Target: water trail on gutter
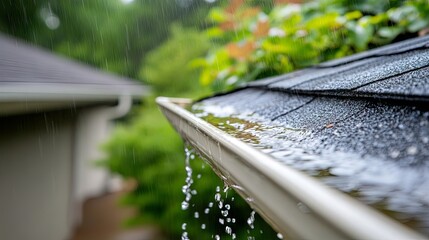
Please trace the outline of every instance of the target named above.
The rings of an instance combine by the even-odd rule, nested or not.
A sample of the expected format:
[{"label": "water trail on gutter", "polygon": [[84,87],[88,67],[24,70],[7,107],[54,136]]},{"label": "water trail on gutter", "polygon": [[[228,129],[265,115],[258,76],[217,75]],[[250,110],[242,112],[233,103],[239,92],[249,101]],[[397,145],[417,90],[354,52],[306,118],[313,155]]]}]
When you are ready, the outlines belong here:
[{"label": "water trail on gutter", "polygon": [[[401,150],[387,146],[382,140],[373,143],[379,145],[380,155],[363,154],[345,150],[341,144],[329,146],[326,142],[331,138],[338,141],[342,140],[346,147],[348,132],[352,131],[356,134],[371,130],[367,123],[361,121],[353,129],[337,126],[328,126],[318,132],[301,128],[291,127],[288,122],[273,122],[269,119],[245,109],[235,109],[232,105],[200,104],[193,105],[192,113],[232,136],[271,156],[280,162],[286,165],[316,178],[320,181],[353,197],[406,225],[428,236],[429,235],[429,160],[419,164],[405,164],[399,157],[410,160],[429,143],[429,138],[425,135],[420,137],[421,145],[402,143],[407,147]],[[392,136],[401,134],[412,140],[418,136],[410,130],[410,132],[405,131],[406,125],[398,124],[396,132],[392,126],[387,131],[374,136],[375,140],[382,134]],[[422,113],[415,113],[415,118],[420,117],[419,124],[423,133],[429,124],[429,112]],[[376,132],[383,128],[380,122],[372,131]],[[328,137],[320,137],[320,131],[324,131]],[[306,211],[305,208],[300,207],[300,211]],[[361,144],[356,142],[356,146],[364,146]],[[393,124],[388,121],[384,124]],[[325,149],[319,146],[327,146]],[[389,153],[384,156],[384,152]]]}]

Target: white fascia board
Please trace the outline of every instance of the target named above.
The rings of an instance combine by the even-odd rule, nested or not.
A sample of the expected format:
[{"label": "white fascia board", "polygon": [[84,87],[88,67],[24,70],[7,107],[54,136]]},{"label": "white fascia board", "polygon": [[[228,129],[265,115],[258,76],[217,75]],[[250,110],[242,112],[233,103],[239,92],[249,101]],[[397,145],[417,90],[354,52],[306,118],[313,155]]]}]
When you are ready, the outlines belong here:
[{"label": "white fascia board", "polygon": [[130,96],[134,99],[138,99],[145,95],[147,95],[149,91],[148,87],[140,85],[120,85],[116,86],[108,85],[80,84],[63,84],[41,83],[34,84],[30,83],[16,83],[12,84],[4,84],[0,85],[0,102],[40,101],[91,101],[116,100],[121,96]]}]

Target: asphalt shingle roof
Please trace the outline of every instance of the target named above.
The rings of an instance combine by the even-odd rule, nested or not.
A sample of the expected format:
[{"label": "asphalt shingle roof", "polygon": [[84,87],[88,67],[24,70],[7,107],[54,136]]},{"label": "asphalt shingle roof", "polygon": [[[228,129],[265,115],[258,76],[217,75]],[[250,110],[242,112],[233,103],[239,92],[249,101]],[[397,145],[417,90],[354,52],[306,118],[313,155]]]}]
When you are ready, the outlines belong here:
[{"label": "asphalt shingle roof", "polygon": [[[385,205],[387,210],[399,215],[398,220],[409,223],[420,232],[429,235],[429,36],[397,43],[312,67],[283,75],[253,82],[236,91],[202,100],[194,105],[194,110],[203,117],[210,115],[215,116],[224,109],[229,109],[229,115],[221,118],[239,119],[253,124],[241,126],[241,121],[232,123],[231,127],[237,127],[237,131],[244,131],[255,136],[250,143],[293,167],[306,171],[333,186],[358,197],[368,204]],[[224,130],[228,122],[224,122],[217,126]]]},{"label": "asphalt shingle roof", "polygon": [[[423,37],[397,43],[341,59],[323,63],[317,66],[276,77],[251,83],[248,87],[262,88],[281,91],[283,92],[333,96],[362,97],[394,99],[409,99],[424,100],[429,94],[428,88],[427,67],[429,67],[429,37]],[[413,79],[419,79],[414,85],[409,83]]]},{"label": "asphalt shingle roof", "polygon": [[116,76],[56,55],[13,38],[0,34],[0,95],[6,96],[5,101],[11,93],[21,93],[28,94],[29,99],[31,99],[31,94],[39,94],[42,98],[44,94],[67,94],[77,99],[84,94],[91,95],[98,95],[107,94],[113,97],[126,94],[138,97],[144,94],[148,90],[143,86],[136,82],[123,77]]}]

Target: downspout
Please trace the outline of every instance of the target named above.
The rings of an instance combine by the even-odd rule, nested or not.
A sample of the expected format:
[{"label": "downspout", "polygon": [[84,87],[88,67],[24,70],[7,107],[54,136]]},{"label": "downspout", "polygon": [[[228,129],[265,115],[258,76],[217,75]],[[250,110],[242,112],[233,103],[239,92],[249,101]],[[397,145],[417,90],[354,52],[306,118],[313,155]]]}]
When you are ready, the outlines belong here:
[{"label": "downspout", "polygon": [[118,97],[118,104],[115,106],[110,108],[110,113],[109,120],[112,120],[120,118],[126,115],[130,110],[132,106],[133,101],[132,100],[132,96],[128,94],[122,94],[122,95]]}]

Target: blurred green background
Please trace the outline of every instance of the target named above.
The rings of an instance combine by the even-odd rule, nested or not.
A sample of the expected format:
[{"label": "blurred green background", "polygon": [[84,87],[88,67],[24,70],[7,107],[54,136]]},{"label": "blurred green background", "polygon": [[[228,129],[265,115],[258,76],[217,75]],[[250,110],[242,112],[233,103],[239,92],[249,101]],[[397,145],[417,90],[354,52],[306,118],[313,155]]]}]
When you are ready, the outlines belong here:
[{"label": "blurred green background", "polygon": [[[231,90],[249,81],[280,74],[399,40],[424,35],[428,32],[429,14],[429,3],[425,0],[404,1],[398,0],[383,1],[373,0],[350,1],[344,0],[298,1],[276,0],[218,0],[93,0],[89,1],[68,0],[6,1],[0,2],[0,31],[10,34],[63,55],[107,71],[135,79],[151,86],[153,91],[139,108],[134,110],[132,116],[120,123],[111,139],[104,147],[109,156],[100,163],[113,173],[136,182],[136,188],[123,199],[122,203],[136,208],[138,213],[127,225],[152,224],[159,225],[169,239],[178,239],[182,233],[182,223],[187,223],[186,229],[191,239],[210,239],[214,233],[226,236],[224,226],[218,222],[221,212],[201,216],[209,202],[213,202],[217,186],[223,189],[223,184],[201,160],[193,159],[194,176],[201,174],[201,179],[195,180],[193,187],[199,193],[192,198],[193,210],[183,211],[180,206],[185,197],[181,190],[186,178],[183,142],[159,112],[154,102],[155,97],[161,95],[197,99],[217,92]],[[229,191],[228,198],[233,207],[230,215],[237,219],[234,229],[238,239],[264,234],[263,240],[275,238],[275,233],[261,220],[256,221],[254,230],[246,223],[251,211],[244,201]],[[194,211],[200,212],[201,219],[194,219]],[[201,230],[201,222],[206,222],[207,229]]]}]

